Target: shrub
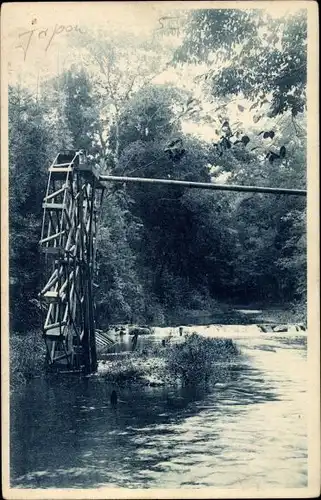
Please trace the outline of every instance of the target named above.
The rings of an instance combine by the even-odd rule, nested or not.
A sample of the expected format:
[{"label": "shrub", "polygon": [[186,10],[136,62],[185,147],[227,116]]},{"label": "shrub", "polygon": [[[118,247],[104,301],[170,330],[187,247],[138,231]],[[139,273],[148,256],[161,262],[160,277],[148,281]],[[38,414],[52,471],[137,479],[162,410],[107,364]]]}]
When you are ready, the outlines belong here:
[{"label": "shrub", "polygon": [[10,338],[10,353],[9,357],[10,361],[10,382],[11,388],[15,387],[18,384],[23,383],[42,374],[44,369],[45,353],[45,345],[40,332],[38,330],[27,334],[12,334]]},{"label": "shrub", "polygon": [[130,358],[124,359],[115,361],[108,363],[108,370],[105,374],[105,377],[116,384],[121,384],[125,382],[134,382],[140,380],[144,374],[144,371],[142,367],[138,365]]},{"label": "shrub", "polygon": [[208,381],[215,370],[215,363],[218,361],[228,361],[237,355],[238,351],[233,341],[229,339],[209,338],[204,338],[194,333],[188,337],[184,343],[171,346],[167,351],[167,362],[168,370],[177,377],[181,378],[184,384],[196,384]]}]

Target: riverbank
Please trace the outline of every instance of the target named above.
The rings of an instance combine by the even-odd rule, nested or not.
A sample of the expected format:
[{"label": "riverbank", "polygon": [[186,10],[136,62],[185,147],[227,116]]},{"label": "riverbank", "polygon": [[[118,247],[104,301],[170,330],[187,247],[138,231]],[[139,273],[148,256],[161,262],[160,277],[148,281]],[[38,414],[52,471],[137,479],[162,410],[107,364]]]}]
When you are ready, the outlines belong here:
[{"label": "riverbank", "polygon": [[[279,325],[282,331],[283,325],[294,324],[306,326],[306,314],[304,306],[294,306],[261,308],[260,304],[251,304],[251,307],[243,304],[217,304],[210,310],[193,310],[177,313],[176,319],[172,318],[167,328],[156,327],[152,330],[168,330],[165,336],[170,336],[171,329],[178,325],[190,325],[184,328],[184,333],[192,334],[194,330],[198,333],[209,333],[208,328],[216,329],[216,325],[230,325],[230,328],[235,328],[239,325],[246,326],[263,325],[262,333],[265,325]],[[158,353],[153,352],[151,345],[148,353],[141,352],[139,345],[136,352],[122,359],[101,359],[98,370],[112,380],[118,380],[122,384],[124,380],[137,381],[142,384],[151,385],[172,383],[175,378],[168,368],[167,364],[173,345],[157,346]],[[13,333],[10,337],[10,387],[12,391],[34,377],[40,377],[44,374],[45,346],[40,329],[35,331],[22,334]],[[272,333],[273,329],[267,329]]]},{"label": "riverbank", "polygon": [[[208,382],[212,378],[224,371],[224,365],[236,357],[240,353],[231,339],[210,338],[203,337],[195,333],[174,338],[170,335],[156,342],[151,334],[144,342],[142,348],[138,345],[136,349],[132,351],[119,353],[98,353],[99,367],[96,376],[101,376],[118,385],[133,383],[152,386],[180,384],[184,385]],[[43,376],[45,372],[45,348],[40,332],[33,332],[27,335],[12,335],[10,342],[10,390],[14,391],[32,379]]]},{"label": "riverbank", "polygon": [[157,342],[145,340],[143,346],[132,352],[126,352],[110,355],[99,363],[98,376],[102,376],[115,384],[138,383],[151,386],[180,384],[184,385],[205,383],[214,378],[225,369],[225,365],[233,360],[240,354],[234,342],[230,339],[208,338],[193,333],[184,337],[171,338],[169,337]]}]

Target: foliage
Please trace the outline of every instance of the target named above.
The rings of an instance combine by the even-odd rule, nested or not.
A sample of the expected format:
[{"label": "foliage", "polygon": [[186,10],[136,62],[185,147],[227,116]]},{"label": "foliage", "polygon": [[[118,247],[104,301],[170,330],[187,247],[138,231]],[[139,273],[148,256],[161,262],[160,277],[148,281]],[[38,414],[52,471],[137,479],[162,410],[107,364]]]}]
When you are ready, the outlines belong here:
[{"label": "foliage", "polygon": [[66,96],[64,112],[69,130],[72,138],[72,146],[74,150],[85,149],[88,153],[93,154],[97,152],[97,146],[95,143],[95,135],[98,131],[99,115],[94,98],[92,96],[92,87],[88,76],[84,70],[78,71],[73,67],[62,75],[62,79],[64,88],[63,91]]},{"label": "foliage", "polygon": [[185,30],[185,37],[182,44],[177,50],[175,54],[175,60],[179,61],[190,62],[201,60],[210,61],[213,50],[222,50],[227,56],[234,45],[242,43],[245,35],[251,37],[256,34],[255,17],[256,12],[252,10],[230,9],[197,9],[190,14]]},{"label": "foliage", "polygon": [[[151,81],[168,66],[169,56],[164,46],[156,37],[145,41],[132,33],[120,34],[113,33],[112,26],[104,30],[99,29],[95,32],[89,29],[85,35],[75,36],[75,42],[82,52],[82,57],[86,61],[89,74],[91,79],[94,83],[94,90],[95,98],[100,110],[99,140],[101,149],[104,156],[117,165],[119,153],[119,140],[118,133],[120,116],[126,103]],[[109,135],[113,135],[113,145],[111,148],[109,142]]]},{"label": "foliage", "polygon": [[179,343],[167,343],[164,347],[154,341],[144,340],[144,345],[120,360],[102,361],[102,373],[110,380],[118,384],[137,382],[152,385],[163,385],[181,383],[185,385],[198,385],[211,380],[215,382],[217,375],[221,378],[226,370],[226,366],[239,355],[239,351],[231,339],[205,338],[194,333]]},{"label": "foliage", "polygon": [[284,240],[280,254],[276,262],[277,272],[282,278],[280,285],[282,291],[282,295],[288,295],[292,290],[292,295],[295,300],[302,299],[306,301],[307,294],[306,287],[307,263],[306,258],[307,247],[306,246],[306,215],[305,211],[293,209],[281,217],[280,232]]},{"label": "foliage", "polygon": [[45,346],[40,331],[34,331],[24,335],[15,333],[10,335],[10,343],[9,347],[10,351],[10,386],[12,389],[29,380],[42,374],[44,365],[45,353]]},{"label": "foliage", "polygon": [[238,354],[238,350],[232,340],[228,339],[210,338],[204,338],[194,333],[187,337],[185,342],[181,344],[173,345],[170,349],[166,356],[168,369],[174,376],[178,376],[184,384],[196,384],[208,381],[213,373],[214,369],[216,363],[221,361],[225,362],[232,359]]},{"label": "foliage", "polygon": [[307,15],[304,9],[276,19],[261,11],[251,10],[215,9],[205,10],[201,9],[192,11],[184,40],[175,57],[176,61],[190,61],[197,62],[206,61],[211,66],[204,76],[205,84],[209,86],[214,96],[241,95],[254,101],[253,108],[268,102],[270,116],[275,116],[289,109],[294,116],[304,110],[306,101],[307,33]]},{"label": "foliage", "polygon": [[93,96],[93,89],[88,75],[83,69],[79,70],[73,65],[69,70],[65,70],[62,74],[44,83],[42,87],[42,98],[51,114],[55,110],[54,116],[58,122],[55,126],[59,125],[64,132],[65,136],[63,142],[66,144],[59,144],[60,149],[83,149],[94,156],[99,152],[98,143],[99,143],[100,123],[99,111],[95,100]]},{"label": "foliage", "polygon": [[[123,385],[121,384],[128,383],[139,382],[143,377],[145,372],[143,366],[139,363],[135,363],[136,359],[132,359],[132,357],[127,357],[120,360],[112,361],[107,364],[104,368],[105,376],[109,380],[116,384]],[[103,361],[103,365],[107,363]]]},{"label": "foliage", "polygon": [[42,201],[47,174],[46,169],[52,160],[50,152],[50,134],[41,104],[34,100],[30,93],[18,86],[9,88],[9,201],[10,235],[9,257],[10,273],[10,308],[12,327],[19,330],[25,329],[34,324],[35,318],[37,319],[39,312],[30,301],[34,298],[35,292],[39,287],[41,276],[39,272],[41,268],[38,246],[41,224]]},{"label": "foliage", "polygon": [[119,152],[123,151],[124,146],[139,141],[145,142],[156,141],[162,142],[163,140],[178,132],[179,130],[172,110],[175,102],[181,99],[178,90],[171,86],[157,85],[150,85],[137,92],[135,96],[127,102],[120,114],[118,123],[119,131]]},{"label": "foliage", "polygon": [[120,199],[116,194],[108,192],[105,198],[103,209],[104,214],[98,236],[97,275],[96,280],[99,287],[96,295],[98,327],[107,326],[112,322],[133,322],[141,319],[144,310],[143,297],[143,290],[137,275],[135,264],[135,256],[129,245],[128,238],[132,243],[139,228],[135,223],[131,222],[125,200]]}]

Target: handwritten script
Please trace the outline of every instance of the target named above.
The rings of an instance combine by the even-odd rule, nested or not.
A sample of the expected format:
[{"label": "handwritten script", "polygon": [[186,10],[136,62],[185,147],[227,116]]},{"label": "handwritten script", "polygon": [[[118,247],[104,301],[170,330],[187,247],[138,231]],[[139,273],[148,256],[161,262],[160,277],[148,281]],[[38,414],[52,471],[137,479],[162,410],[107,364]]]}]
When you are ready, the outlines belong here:
[{"label": "handwritten script", "polygon": [[[30,48],[35,41],[39,40],[44,41],[44,49],[46,53],[51,45],[54,39],[59,35],[63,33],[78,32],[84,35],[85,31],[82,31],[78,25],[65,25],[55,24],[55,27],[40,28],[34,27],[29,30],[19,34],[18,36],[21,43],[15,47],[23,49],[24,61],[25,61]],[[31,24],[35,25],[37,21],[34,19]]]},{"label": "handwritten script", "polygon": [[159,18],[158,23],[159,21],[160,27],[155,31],[160,31],[164,34],[169,35],[179,35],[180,31],[180,22],[178,17],[169,16],[166,16]]}]

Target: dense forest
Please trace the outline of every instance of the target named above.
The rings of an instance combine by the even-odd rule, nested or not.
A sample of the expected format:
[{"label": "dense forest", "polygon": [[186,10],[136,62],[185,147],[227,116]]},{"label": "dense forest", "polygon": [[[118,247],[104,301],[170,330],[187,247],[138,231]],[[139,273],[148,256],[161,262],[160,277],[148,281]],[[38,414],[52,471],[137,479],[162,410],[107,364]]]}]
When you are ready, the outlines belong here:
[{"label": "dense forest", "polygon": [[[155,29],[147,42],[132,34],[127,37],[87,30],[85,34],[75,33],[67,39],[79,55],[79,61],[41,82],[35,93],[21,83],[9,85],[9,173],[10,245],[10,318],[12,331],[26,331],[40,325],[41,317],[37,296],[44,278],[38,243],[40,238],[42,210],[48,167],[58,152],[64,149],[86,149],[90,161],[105,173],[123,175],[294,188],[306,188],[306,101],[307,27],[305,10],[275,19],[263,11],[229,10],[194,10],[179,18],[173,33],[169,27]],[[117,322],[165,323],[174,311],[209,309],[214,302],[282,304],[306,310],[306,201],[304,197],[189,190],[164,186],[110,185],[105,196],[99,237],[96,288],[97,324],[102,327]],[[171,72],[179,77],[171,81],[159,76]],[[202,126],[213,132],[211,138],[202,137]]]}]

